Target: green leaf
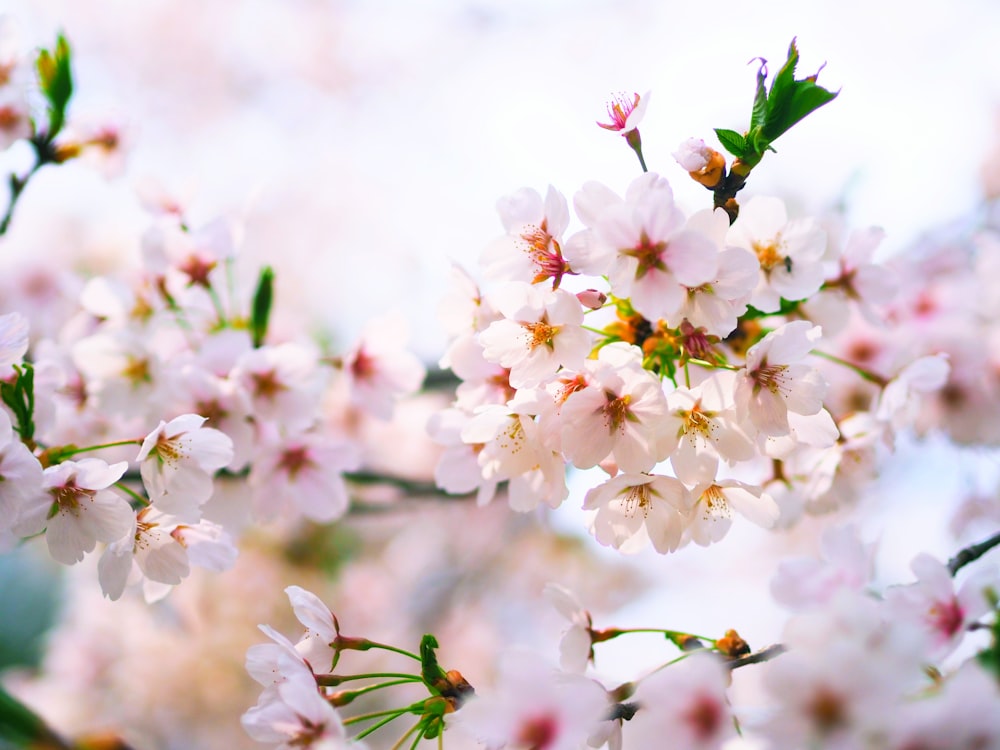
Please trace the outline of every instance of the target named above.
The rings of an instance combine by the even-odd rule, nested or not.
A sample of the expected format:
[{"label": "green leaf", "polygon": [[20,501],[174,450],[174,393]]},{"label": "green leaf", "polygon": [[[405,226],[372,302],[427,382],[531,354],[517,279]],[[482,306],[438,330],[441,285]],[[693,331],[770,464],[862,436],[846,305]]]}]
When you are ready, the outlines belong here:
[{"label": "green leaf", "polygon": [[433,635],[427,634],[423,636],[420,644],[421,668],[421,676],[427,686],[430,687],[440,684],[442,680],[447,682],[447,676],[444,670],[439,666],[435,652],[439,645],[436,639]]},{"label": "green leaf", "polygon": [[250,324],[250,330],[254,347],[259,348],[263,343],[266,336],[273,299],[273,290],[274,272],[272,267],[266,266],[261,269],[253,299]]},{"label": "green leaf", "polygon": [[65,122],[66,110],[73,92],[73,79],[71,67],[71,49],[65,36],[59,34],[54,51],[41,50],[36,60],[36,65],[40,87],[49,105],[49,122],[46,134],[47,141],[51,142],[62,128]]},{"label": "green leaf", "polygon": [[14,747],[45,749],[65,748],[69,746],[53,732],[38,715],[0,687],[0,747],[7,743]]},{"label": "green leaf", "polygon": [[767,98],[767,110],[761,129],[762,136],[768,143],[772,142],[806,116],[835,98],[839,92],[832,92],[817,85],[816,80],[819,72],[802,80],[796,80],[794,76],[799,56],[794,38],[789,47],[787,60],[772,82],[770,91]]},{"label": "green leaf", "polygon": [[746,154],[747,148],[747,142],[745,136],[735,131],[716,127],[715,132],[722,146],[731,154],[737,157],[742,157]]},{"label": "green leaf", "polygon": [[757,73],[756,80],[756,87],[751,119],[751,129],[758,128],[763,125],[767,110],[767,94],[764,84],[767,74],[766,59],[762,58],[756,58],[760,60],[760,66]]}]

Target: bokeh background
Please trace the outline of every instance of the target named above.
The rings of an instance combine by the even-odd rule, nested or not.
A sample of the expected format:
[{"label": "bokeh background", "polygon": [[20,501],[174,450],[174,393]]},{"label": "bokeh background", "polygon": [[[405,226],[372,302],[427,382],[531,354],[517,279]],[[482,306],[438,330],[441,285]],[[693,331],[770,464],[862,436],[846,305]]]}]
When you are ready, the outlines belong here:
[{"label": "bokeh background", "polygon": [[[133,264],[147,218],[136,195],[168,194],[181,202],[193,227],[221,215],[242,224],[242,255],[277,268],[279,325],[303,325],[336,341],[351,341],[366,320],[388,309],[401,309],[410,321],[413,348],[432,366],[446,345],[439,304],[452,261],[475,271],[480,250],[502,230],[493,207],[499,197],[523,186],[572,192],[593,178],[621,191],[639,168],[620,137],[595,127],[612,92],[653,92],[642,132],[648,165],[668,177],[688,211],[707,206],[707,192],[687,179],[669,154],[688,136],[712,140],[712,127],[746,128],[759,56],[777,71],[794,36],[801,51],[800,75],[822,70],[819,81],[841,96],[783,137],[755,174],[745,194],[780,194],[800,213],[823,214],[840,208],[854,225],[886,228],[885,255],[904,253],[971,220],[982,205],[981,171],[996,145],[1000,104],[1000,4],[969,0],[923,9],[908,2],[662,2],[574,0],[391,1],[267,0],[6,0],[0,8],[16,17],[29,44],[49,44],[62,29],[75,50],[77,91],[71,115],[80,122],[117,122],[128,145],[123,166],[110,179],[86,163],[40,173],[23,198],[7,250],[103,271]],[[712,633],[736,626],[755,647],[778,640],[784,615],[769,603],[766,584],[780,555],[813,551],[825,518],[778,535],[738,526],[723,545],[660,558],[652,552],[625,560],[588,542],[576,511],[589,479],[577,474],[566,511],[544,520],[556,538],[498,508],[475,512],[430,505],[389,518],[350,518],[295,558],[280,535],[255,537],[232,574],[188,583],[152,612],[133,602],[103,603],[91,570],[58,583],[28,549],[2,559],[0,605],[7,649],[30,663],[48,649],[43,671],[10,673],[22,694],[67,732],[122,727],[140,747],[250,747],[235,719],[256,698],[240,672],[245,646],[258,641],[257,622],[291,626],[281,589],[292,582],[326,591],[341,616],[390,638],[432,627],[470,678],[488,679],[492,655],[516,639],[553,648],[559,625],[538,598],[546,579],[575,586],[609,625],[652,625]],[[900,580],[913,553],[924,548],[943,556],[956,547],[946,524],[959,498],[994,481],[996,457],[957,452],[935,439],[905,443],[866,506],[865,536],[880,540],[880,570],[887,580]],[[652,640],[635,647],[612,646],[598,667],[625,680],[649,663]],[[24,163],[16,149],[0,162],[6,168]],[[55,615],[63,624],[48,637],[43,624]],[[433,404],[415,409],[418,426]]]}]

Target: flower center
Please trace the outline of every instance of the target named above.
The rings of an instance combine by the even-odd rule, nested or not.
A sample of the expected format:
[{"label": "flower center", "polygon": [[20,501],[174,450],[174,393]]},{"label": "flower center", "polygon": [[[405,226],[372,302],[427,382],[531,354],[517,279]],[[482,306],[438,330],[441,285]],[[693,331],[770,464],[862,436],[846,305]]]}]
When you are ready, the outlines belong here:
[{"label": "flower center", "polygon": [[625,421],[637,421],[635,416],[631,412],[629,408],[631,396],[627,394],[620,397],[612,391],[605,391],[607,403],[604,408],[605,420],[610,432],[619,431],[623,431]]},{"label": "flower center", "polygon": [[521,326],[527,333],[528,348],[533,350],[541,346],[545,346],[551,349],[554,347],[554,338],[560,328],[549,325],[545,320],[532,323],[522,323]]},{"label": "flower center", "polygon": [[528,717],[521,725],[515,739],[519,746],[523,745],[526,750],[543,750],[551,746],[558,736],[558,726],[553,716],[545,714]]},{"label": "flower center", "polygon": [[708,742],[719,730],[723,718],[720,703],[709,695],[700,695],[694,701],[683,717],[691,728],[694,735],[699,741]]},{"label": "flower center", "polygon": [[785,380],[785,372],[788,366],[786,365],[763,365],[751,374],[755,384],[755,392],[761,389],[765,389],[776,395],[784,390]]},{"label": "flower center", "polygon": [[655,269],[666,272],[667,268],[661,257],[667,246],[666,242],[652,243],[644,231],[637,246],[621,251],[623,255],[636,258],[638,262],[635,278],[640,280],[651,270]]},{"label": "flower center", "polygon": [[756,254],[762,269],[766,271],[770,271],[777,266],[786,262],[786,256],[781,255],[779,251],[780,244],[777,241],[773,240],[768,242],[753,242],[752,247]]},{"label": "flower center", "polygon": [[700,497],[704,507],[703,520],[714,520],[720,518],[732,518],[731,509],[721,487],[718,485],[713,484],[703,491]]},{"label": "flower center", "polygon": [[541,226],[529,225],[525,227],[520,236],[521,240],[525,244],[522,249],[527,253],[536,269],[532,283],[539,283],[552,277],[554,290],[559,287],[563,275],[570,272],[569,264],[562,258],[560,244],[549,234],[543,221]]},{"label": "flower center", "polygon": [[623,510],[626,516],[630,518],[634,517],[637,510],[641,510],[645,519],[648,515],[651,505],[651,492],[648,484],[640,484],[628,488],[622,493],[623,503]]},{"label": "flower center", "polygon": [[280,469],[286,472],[290,481],[294,481],[298,473],[304,468],[314,465],[305,446],[299,446],[284,451],[278,465]]}]

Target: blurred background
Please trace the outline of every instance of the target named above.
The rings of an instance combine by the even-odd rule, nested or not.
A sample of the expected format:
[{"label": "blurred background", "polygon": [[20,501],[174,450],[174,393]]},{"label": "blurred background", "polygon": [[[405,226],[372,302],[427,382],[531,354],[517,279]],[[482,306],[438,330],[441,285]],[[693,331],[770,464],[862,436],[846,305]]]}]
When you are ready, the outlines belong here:
[{"label": "blurred background", "polygon": [[[49,45],[61,29],[74,47],[77,89],[71,114],[76,122],[116,123],[124,133],[125,161],[109,178],[83,162],[43,172],[28,188],[9,238],[11,252],[50,252],[50,263],[84,263],[99,271],[134,263],[147,218],[136,195],[179,200],[193,228],[222,215],[243,226],[241,252],[249,262],[276,266],[281,319],[348,344],[375,313],[400,308],[411,323],[412,346],[429,366],[437,363],[446,342],[438,311],[452,260],[476,273],[479,251],[502,230],[494,208],[497,198],[523,186],[573,193],[589,179],[622,191],[639,167],[620,137],[597,127],[611,93],[653,92],[641,132],[648,167],[667,176],[687,211],[709,206],[707,192],[687,178],[669,154],[691,135],[714,143],[713,127],[746,129],[759,56],[777,71],[794,36],[801,52],[800,77],[823,68],[818,82],[841,95],[786,135],[756,171],[744,195],[781,195],[799,215],[843,211],[853,226],[882,225],[888,234],[882,253],[898,255],[975,216],[983,201],[981,172],[997,142],[1000,72],[996,51],[1000,4],[969,0],[925,10],[901,1],[713,3],[568,0],[445,1],[197,0],[5,0],[0,8],[18,19],[28,45]],[[488,678],[491,656],[513,640],[539,644],[553,655],[560,626],[538,597],[547,579],[575,587],[602,625],[658,626],[713,634],[734,626],[757,648],[778,640],[784,615],[770,603],[766,586],[779,556],[814,552],[819,531],[831,519],[809,520],[792,533],[771,534],[738,524],[724,544],[661,558],[652,552],[626,559],[588,541],[576,510],[590,479],[576,475],[567,509],[544,521],[557,537],[505,511],[444,507],[387,518],[350,518],[309,542],[297,558],[281,535],[253,537],[234,572],[186,582],[163,606],[103,602],[91,571],[74,571],[59,585],[29,548],[0,559],[0,596],[7,661],[37,665],[47,647],[43,670],[7,673],[20,694],[67,732],[120,728],[141,748],[252,747],[236,720],[256,698],[241,669],[259,621],[294,632],[282,589],[292,583],[316,589],[358,634],[402,638],[430,627],[472,683]],[[906,578],[908,561],[919,549],[945,556],[957,546],[945,528],[959,498],[994,481],[994,455],[967,456],[933,439],[903,447],[876,490],[864,534],[880,541],[880,569],[889,581]],[[598,669],[624,680],[650,665],[650,642],[599,653]],[[60,629],[46,640],[43,626],[59,612]],[[0,162],[6,171],[24,157],[15,150]]]}]

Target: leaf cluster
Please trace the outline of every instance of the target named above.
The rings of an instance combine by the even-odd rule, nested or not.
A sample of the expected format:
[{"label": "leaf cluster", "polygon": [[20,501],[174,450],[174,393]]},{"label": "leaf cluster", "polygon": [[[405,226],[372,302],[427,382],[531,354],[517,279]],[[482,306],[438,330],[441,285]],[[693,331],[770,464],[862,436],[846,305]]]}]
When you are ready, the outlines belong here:
[{"label": "leaf cluster", "polygon": [[761,58],[756,78],[756,86],[749,129],[742,134],[733,130],[718,128],[715,131],[723,147],[751,169],[760,161],[766,151],[773,150],[772,143],[807,115],[836,98],[839,92],[832,92],[816,84],[819,71],[803,79],[795,79],[795,70],[800,56],[794,38],[789,47],[786,61],[771,82],[769,90],[765,85],[767,74],[767,61]]}]

